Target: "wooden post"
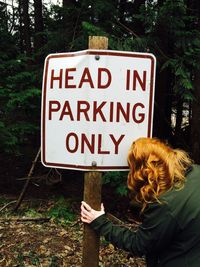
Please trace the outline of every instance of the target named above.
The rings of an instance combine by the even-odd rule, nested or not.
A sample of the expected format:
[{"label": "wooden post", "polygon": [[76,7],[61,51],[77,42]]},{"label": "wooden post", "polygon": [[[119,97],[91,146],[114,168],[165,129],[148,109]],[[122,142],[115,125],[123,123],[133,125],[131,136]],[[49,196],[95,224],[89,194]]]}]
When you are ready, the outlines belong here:
[{"label": "wooden post", "polygon": [[[99,265],[99,251],[100,237],[86,224],[84,225],[83,246],[83,255],[82,266],[85,267],[98,267]],[[84,200],[89,204],[95,209],[98,210],[100,209],[101,197],[101,187],[102,173],[93,171],[94,172],[89,172],[85,173],[84,180]]]},{"label": "wooden post", "polygon": [[97,36],[89,36],[89,41],[88,48],[91,49],[106,49],[104,50],[108,49],[108,39],[107,37]]},{"label": "wooden post", "polygon": [[[83,244],[83,254],[82,267],[98,267],[99,265],[99,249],[100,239],[98,235],[86,224],[84,225]],[[101,202],[101,197],[102,177],[102,173],[100,172],[90,171],[92,172],[86,172],[84,175],[84,201],[88,203],[93,208],[97,210],[100,210]],[[108,38],[100,36],[90,36],[89,39],[89,43],[88,45],[89,49],[107,49],[108,47]]]}]

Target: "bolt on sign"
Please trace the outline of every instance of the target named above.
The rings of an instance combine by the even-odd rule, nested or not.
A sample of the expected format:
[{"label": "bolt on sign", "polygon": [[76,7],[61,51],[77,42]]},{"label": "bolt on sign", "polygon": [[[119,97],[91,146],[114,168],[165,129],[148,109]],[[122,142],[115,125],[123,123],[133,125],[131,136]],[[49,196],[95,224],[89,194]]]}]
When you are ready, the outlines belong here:
[{"label": "bolt on sign", "polygon": [[45,166],[68,169],[105,171],[124,170],[128,170],[127,161],[127,152],[133,140],[139,137],[151,137],[152,128],[154,97],[155,69],[156,62],[155,58],[152,54],[127,52],[106,50],[84,50],[84,51],[56,54],[50,54],[46,59],[44,69],[42,100],[42,120],[41,124],[42,128],[41,134],[42,148],[42,161]]}]

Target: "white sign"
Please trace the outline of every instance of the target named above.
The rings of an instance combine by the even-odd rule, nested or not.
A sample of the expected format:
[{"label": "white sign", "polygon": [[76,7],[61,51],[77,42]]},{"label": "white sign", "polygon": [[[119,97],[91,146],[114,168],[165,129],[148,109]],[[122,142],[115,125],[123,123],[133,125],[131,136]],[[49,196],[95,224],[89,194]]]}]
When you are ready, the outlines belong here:
[{"label": "white sign", "polygon": [[151,54],[126,52],[106,50],[87,50],[72,53],[52,54],[47,57],[45,62],[43,82],[42,107],[42,132],[41,136],[42,146],[42,163],[48,167],[55,167],[69,169],[106,171],[113,170],[128,170],[127,161],[127,156],[128,150],[133,141],[139,137],[150,137],[152,129],[155,70],[155,57]]}]

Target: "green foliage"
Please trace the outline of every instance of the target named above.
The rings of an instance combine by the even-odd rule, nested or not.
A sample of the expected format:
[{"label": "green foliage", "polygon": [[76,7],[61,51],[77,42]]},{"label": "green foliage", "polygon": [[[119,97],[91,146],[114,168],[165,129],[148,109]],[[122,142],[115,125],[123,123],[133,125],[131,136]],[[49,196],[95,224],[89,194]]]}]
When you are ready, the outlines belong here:
[{"label": "green foliage", "polygon": [[0,197],[0,205],[2,205],[2,206],[10,202],[9,201],[9,200],[3,197]]},{"label": "green foliage", "polygon": [[106,172],[103,176],[103,184],[109,184],[115,191],[115,192],[121,196],[123,196],[127,195],[128,189],[126,184],[127,178],[127,172]]},{"label": "green foliage", "polygon": [[[20,152],[19,148],[31,142],[32,138],[39,135],[42,74],[43,60],[49,53],[74,51],[88,48],[88,35],[101,35],[109,37],[109,49],[130,51],[151,52],[157,57],[158,74],[168,69],[172,75],[171,84],[169,89],[170,95],[173,99],[173,104],[175,109],[179,99],[185,102],[189,102],[194,99],[194,87],[193,83],[194,73],[199,68],[200,44],[200,34],[196,27],[197,20],[188,2],[182,0],[178,1],[169,0],[161,1],[115,1],[111,0],[105,1],[99,0],[95,1],[85,0],[83,1],[71,1],[69,6],[65,7],[57,5],[44,4],[43,9],[44,30],[35,34],[33,12],[30,12],[30,30],[33,49],[32,54],[27,56],[22,29],[19,24],[13,25],[13,18],[20,23],[18,8],[14,6],[12,12],[6,9],[6,5],[0,3],[0,111],[0,149],[5,152]],[[34,52],[34,37],[36,36],[43,35],[46,41],[39,51]]]},{"label": "green foliage", "polygon": [[18,264],[17,266],[23,267],[27,266],[26,262],[28,261],[31,265],[32,266],[39,266],[41,265],[40,262],[39,254],[38,256],[35,252],[31,251],[27,254],[23,253],[20,251],[19,250],[17,257],[17,264]]},{"label": "green foliage", "polygon": [[14,149],[12,148],[16,148],[18,142],[17,141],[17,137],[13,134],[12,133],[8,126],[7,128],[4,123],[5,122],[1,122],[0,120],[0,137],[1,141],[0,144],[0,148],[3,152],[3,150],[7,152],[10,152]]},{"label": "green foliage", "polygon": [[51,260],[49,267],[57,267],[58,266],[57,263],[59,259],[57,256],[53,256],[52,255]]},{"label": "green foliage", "polygon": [[19,252],[17,258],[18,262],[20,267],[25,267],[24,261],[25,257],[24,257],[23,253]]},{"label": "green foliage", "polygon": [[82,26],[84,31],[86,32],[88,36],[105,36],[107,35],[103,29],[92,24],[90,22],[84,21],[83,23],[82,21]]},{"label": "green foliage", "polygon": [[40,111],[39,107],[40,103],[41,91],[37,86],[38,85],[37,72],[28,71],[28,66],[25,58],[16,60],[2,61],[2,73],[0,96],[1,111],[0,116],[0,135],[2,140],[1,145],[2,149],[7,152],[19,151],[19,146],[26,143],[29,136],[36,134],[39,129],[39,123]]},{"label": "green foliage", "polygon": [[30,251],[28,255],[29,259],[31,264],[35,266],[40,266],[40,260],[38,255],[32,251]]},{"label": "green foliage", "polygon": [[173,87],[174,91],[174,94],[180,97],[185,100],[191,100],[193,97],[193,87],[192,78],[193,74],[192,70],[196,69],[199,65],[198,59],[198,55],[200,55],[200,43],[199,39],[200,35],[198,31],[194,27],[196,17],[188,16],[186,4],[182,1],[177,1],[175,2],[168,0],[163,5],[160,9],[159,17],[159,21],[163,21],[164,17],[167,26],[168,34],[170,37],[171,46],[174,45],[173,49],[171,49],[171,53],[170,57],[163,65],[162,70],[166,67],[170,67],[174,76],[174,83]]},{"label": "green foliage", "polygon": [[149,1],[144,5],[141,6],[139,14],[132,16],[137,20],[138,20],[143,24],[145,31],[145,36],[141,36],[140,43],[145,51],[145,46],[156,55],[158,62],[158,66],[161,66],[160,70],[162,71],[168,67],[174,75],[174,80],[172,86],[174,96],[176,96],[185,100],[191,100],[193,97],[193,89],[194,91],[192,80],[194,68],[195,69],[199,67],[200,43],[200,33],[194,28],[196,17],[189,15],[187,7],[184,1],[177,1],[167,0],[162,2],[164,4],[159,4],[155,1]]},{"label": "green foliage", "polygon": [[56,221],[57,223],[66,224],[76,219],[74,218],[76,217],[73,211],[72,211],[70,202],[66,201],[61,195],[55,202],[54,206],[50,208],[47,214],[50,217]]},{"label": "green foliage", "polygon": [[40,217],[41,217],[41,213],[37,212],[35,209],[31,208],[32,209],[28,209],[28,210],[24,212],[24,216],[27,217],[35,218]]}]

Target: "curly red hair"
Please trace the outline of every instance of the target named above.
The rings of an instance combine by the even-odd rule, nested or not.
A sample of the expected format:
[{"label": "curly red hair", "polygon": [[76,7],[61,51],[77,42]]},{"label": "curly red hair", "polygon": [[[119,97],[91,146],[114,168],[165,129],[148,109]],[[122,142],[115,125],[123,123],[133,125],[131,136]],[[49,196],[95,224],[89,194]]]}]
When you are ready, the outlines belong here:
[{"label": "curly red hair", "polygon": [[127,183],[130,190],[134,192],[136,201],[142,204],[142,211],[144,210],[148,203],[159,202],[158,197],[163,193],[173,188],[180,189],[184,186],[185,178],[185,173],[188,167],[192,165],[192,161],[189,156],[185,151],[178,149],[174,149],[159,140],[155,138],[138,138],[131,146],[128,155],[128,162],[130,167],[130,171],[128,177]]}]

